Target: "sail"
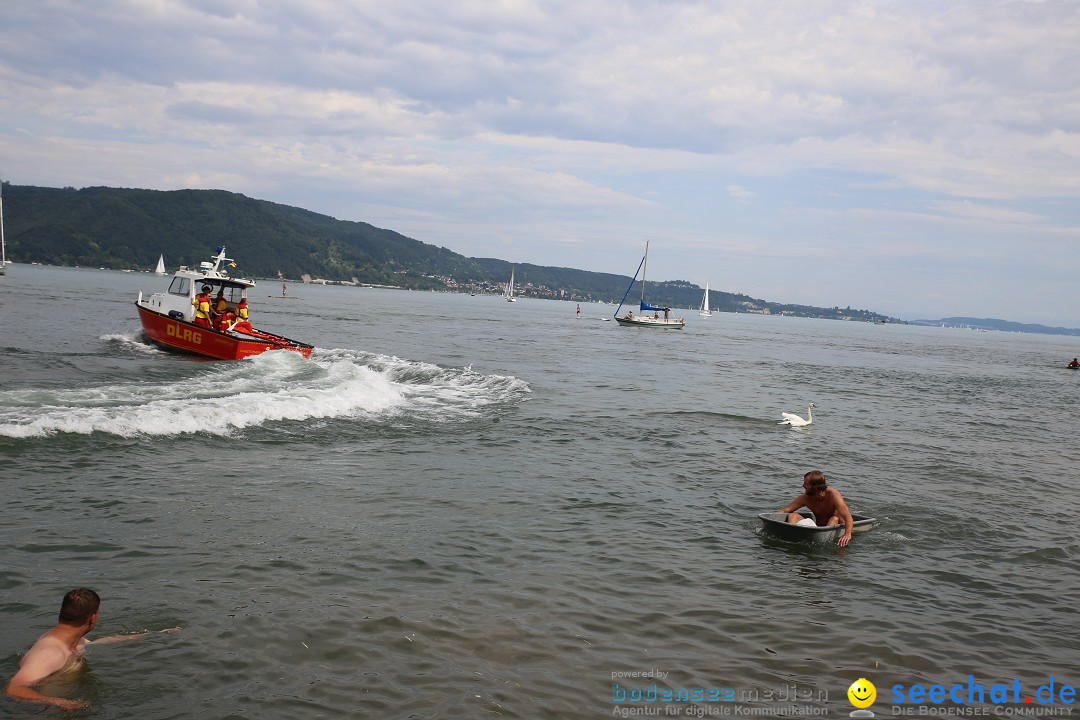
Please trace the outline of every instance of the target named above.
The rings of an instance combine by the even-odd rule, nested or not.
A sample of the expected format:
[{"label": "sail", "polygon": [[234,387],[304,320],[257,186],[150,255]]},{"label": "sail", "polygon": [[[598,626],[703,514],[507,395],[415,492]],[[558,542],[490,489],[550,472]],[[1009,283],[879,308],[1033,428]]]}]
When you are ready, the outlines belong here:
[{"label": "sail", "polygon": [[511,277],[506,287],[505,291],[504,296],[508,301],[512,301],[515,299],[514,294],[514,270],[512,269]]},{"label": "sail", "polygon": [[670,311],[670,307],[661,307],[653,306],[649,304],[644,301],[640,302],[640,310],[645,311],[663,311],[665,312]]},{"label": "sail", "polygon": [[159,255],[159,259],[155,270],[155,274],[160,275],[165,275],[165,269],[163,259],[163,255]]}]

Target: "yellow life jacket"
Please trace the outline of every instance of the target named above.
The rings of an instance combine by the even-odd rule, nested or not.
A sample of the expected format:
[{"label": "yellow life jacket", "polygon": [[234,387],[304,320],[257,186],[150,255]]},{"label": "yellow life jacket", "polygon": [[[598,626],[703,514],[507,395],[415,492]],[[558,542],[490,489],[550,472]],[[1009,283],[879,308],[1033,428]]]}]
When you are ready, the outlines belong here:
[{"label": "yellow life jacket", "polygon": [[209,320],[210,304],[209,298],[204,294],[199,294],[192,302],[192,304],[196,310],[195,314],[197,318]]}]

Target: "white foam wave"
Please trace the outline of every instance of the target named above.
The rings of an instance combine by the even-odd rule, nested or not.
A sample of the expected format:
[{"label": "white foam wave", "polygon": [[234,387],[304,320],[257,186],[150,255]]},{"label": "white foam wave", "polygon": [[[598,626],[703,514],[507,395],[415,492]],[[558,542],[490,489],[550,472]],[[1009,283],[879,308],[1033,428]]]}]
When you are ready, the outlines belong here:
[{"label": "white foam wave", "polygon": [[471,367],[461,368],[444,368],[430,363],[406,361],[392,356],[369,356],[368,365],[379,369],[401,387],[403,395],[414,408],[432,410],[425,417],[434,421],[453,419],[462,416],[475,416],[488,406],[519,399],[532,392],[527,383],[511,376],[485,375],[473,371]]},{"label": "white foam wave", "polygon": [[131,333],[129,334],[108,334],[99,336],[100,340],[119,344],[126,348],[137,352],[149,354],[165,354],[164,352],[148,342],[143,341],[141,333]]},{"label": "white foam wave", "polygon": [[474,416],[488,406],[518,399],[530,390],[518,379],[483,375],[468,369],[450,368],[348,351],[317,351],[310,361],[288,351],[270,352],[236,363],[211,363],[194,367],[195,375],[173,382],[132,381],[92,387],[32,388],[0,392],[0,436],[20,438],[49,436],[56,433],[167,436],[191,434],[228,435],[242,429],[284,421],[393,417],[406,413],[436,422],[448,422]]}]

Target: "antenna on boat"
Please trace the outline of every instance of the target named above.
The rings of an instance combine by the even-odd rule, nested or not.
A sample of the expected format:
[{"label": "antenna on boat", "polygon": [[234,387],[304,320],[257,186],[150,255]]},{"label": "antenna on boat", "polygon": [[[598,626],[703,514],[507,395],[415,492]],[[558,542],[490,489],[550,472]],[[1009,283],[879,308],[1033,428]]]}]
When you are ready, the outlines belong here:
[{"label": "antenna on boat", "polygon": [[220,271],[223,263],[232,262],[232,259],[225,257],[225,246],[217,246],[216,250],[217,254],[214,258],[214,262],[211,271],[216,272]]}]

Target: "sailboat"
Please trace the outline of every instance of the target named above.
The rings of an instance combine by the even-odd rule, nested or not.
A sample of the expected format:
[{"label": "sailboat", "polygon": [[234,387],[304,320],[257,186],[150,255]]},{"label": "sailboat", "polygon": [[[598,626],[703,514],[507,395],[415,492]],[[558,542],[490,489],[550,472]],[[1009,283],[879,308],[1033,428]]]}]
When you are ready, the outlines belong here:
[{"label": "sailboat", "polygon": [[161,276],[165,275],[165,269],[163,259],[163,255],[159,255],[159,259],[155,270],[155,274]]},{"label": "sailboat", "polygon": [[[619,325],[668,329],[682,329],[686,323],[682,317],[676,318],[670,317],[671,308],[652,306],[645,301],[645,279],[649,244],[647,240],[645,254],[622,300],[616,310],[614,317]],[[641,273],[641,288],[640,315],[635,315],[631,310],[621,317],[619,313],[637,277],[637,272]]]},{"label": "sailboat", "polygon": [[702,303],[699,313],[699,316],[704,317],[711,317],[712,313],[709,304],[709,286],[707,282]]},{"label": "sailboat", "polygon": [[2,179],[0,179],[0,275],[4,275],[6,272],[6,267],[7,263],[6,258],[6,246],[3,231],[3,217],[2,194]]},{"label": "sailboat", "polygon": [[514,270],[512,267],[512,272],[510,280],[506,287],[504,295],[506,301],[511,302],[516,302],[516,298],[514,295]]}]

